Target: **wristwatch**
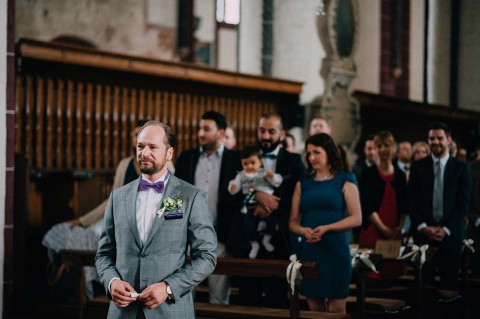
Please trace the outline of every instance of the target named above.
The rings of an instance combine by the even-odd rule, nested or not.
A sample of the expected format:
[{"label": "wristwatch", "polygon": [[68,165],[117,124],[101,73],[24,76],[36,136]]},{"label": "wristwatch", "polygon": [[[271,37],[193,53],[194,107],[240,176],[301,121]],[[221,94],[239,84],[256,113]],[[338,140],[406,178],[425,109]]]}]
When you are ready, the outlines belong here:
[{"label": "wristwatch", "polygon": [[174,299],[173,293],[168,283],[169,282],[164,281],[164,283],[166,286],[166,292],[169,300],[170,298],[170,300]]}]

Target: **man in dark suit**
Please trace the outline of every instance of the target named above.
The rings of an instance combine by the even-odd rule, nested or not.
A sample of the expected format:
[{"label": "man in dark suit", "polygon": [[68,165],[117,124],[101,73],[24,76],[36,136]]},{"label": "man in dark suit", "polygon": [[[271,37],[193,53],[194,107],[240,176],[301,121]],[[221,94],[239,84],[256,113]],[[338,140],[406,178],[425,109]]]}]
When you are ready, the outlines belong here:
[{"label": "man in dark suit", "polygon": [[439,248],[432,262],[424,265],[424,279],[426,284],[433,284],[436,266],[441,278],[440,277],[439,289],[447,295],[454,295],[456,291],[462,241],[466,235],[464,220],[468,210],[471,188],[470,170],[468,166],[449,155],[449,145],[451,141],[451,133],[447,125],[443,123],[434,123],[429,126],[428,139],[432,155],[417,161],[412,166],[408,190],[410,211],[414,238],[415,243],[419,245],[427,244]]},{"label": "man in dark suit", "polygon": [[[182,152],[177,161],[175,175],[180,178],[194,185],[207,193],[207,198],[209,209],[212,215],[217,234],[217,257],[226,257],[225,245],[230,228],[233,211],[239,210],[242,203],[241,195],[233,196],[228,192],[228,184],[230,180],[234,179],[238,171],[242,170],[239,154],[225,147],[223,142],[227,124],[224,116],[218,112],[208,111],[202,115],[198,135],[200,147]],[[230,281],[227,276],[211,275],[208,280],[210,304],[229,304]]]},{"label": "man in dark suit", "polygon": [[[293,240],[288,225],[293,192],[296,182],[307,172],[299,154],[291,153],[280,147],[280,143],[285,135],[281,117],[276,113],[267,113],[261,117],[257,133],[258,145],[262,152],[264,169],[283,175],[283,181],[280,187],[276,188],[273,195],[260,192],[256,192],[256,199],[259,203],[253,215],[263,218],[272,213],[276,214],[279,222],[278,229],[272,236],[271,243],[275,248],[274,252],[269,252],[262,246],[256,258],[287,259],[293,251],[292,246]],[[287,287],[285,281],[255,278],[243,278],[239,283],[239,295],[241,304],[256,306],[262,305],[262,294],[265,293],[265,306],[283,308],[287,305]],[[238,210],[235,215],[234,224],[227,246],[228,251],[235,257],[247,258],[251,248],[243,224],[243,216]]]},{"label": "man in dark suit", "polygon": [[366,137],[364,147],[364,152],[365,158],[360,159],[353,167],[352,171],[355,175],[357,179],[359,185],[362,177],[362,173],[368,168],[372,166],[377,162],[378,158],[378,153],[377,148],[374,142],[374,135],[370,135]]}]

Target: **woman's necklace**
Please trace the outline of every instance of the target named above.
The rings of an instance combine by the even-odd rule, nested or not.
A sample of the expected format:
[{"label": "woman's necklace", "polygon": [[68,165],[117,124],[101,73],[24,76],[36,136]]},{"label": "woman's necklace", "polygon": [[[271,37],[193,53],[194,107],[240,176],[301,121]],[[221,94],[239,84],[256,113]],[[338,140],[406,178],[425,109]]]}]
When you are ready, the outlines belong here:
[{"label": "woman's necklace", "polygon": [[330,175],[327,175],[323,177],[317,178],[318,177],[313,178],[317,181],[324,181],[330,179],[332,176],[332,174],[328,174]]}]

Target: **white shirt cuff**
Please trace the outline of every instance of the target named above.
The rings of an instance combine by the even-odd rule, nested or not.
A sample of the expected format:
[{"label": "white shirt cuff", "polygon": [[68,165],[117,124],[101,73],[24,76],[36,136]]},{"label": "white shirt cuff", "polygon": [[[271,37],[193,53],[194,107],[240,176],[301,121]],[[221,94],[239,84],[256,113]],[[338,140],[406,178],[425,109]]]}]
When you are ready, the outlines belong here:
[{"label": "white shirt cuff", "polygon": [[451,233],[449,229],[447,227],[443,226],[442,228],[447,234],[449,237],[451,234]]},{"label": "white shirt cuff", "polygon": [[108,289],[111,295],[111,285],[113,281],[118,279],[119,280],[121,279],[118,277],[113,277],[110,281],[109,280]]},{"label": "white shirt cuff", "polygon": [[421,231],[422,229],[427,227],[427,224],[426,223],[422,223],[417,226],[417,231]]},{"label": "white shirt cuff", "polygon": [[477,218],[474,225],[476,226],[474,227],[479,227],[480,223],[480,218]]}]

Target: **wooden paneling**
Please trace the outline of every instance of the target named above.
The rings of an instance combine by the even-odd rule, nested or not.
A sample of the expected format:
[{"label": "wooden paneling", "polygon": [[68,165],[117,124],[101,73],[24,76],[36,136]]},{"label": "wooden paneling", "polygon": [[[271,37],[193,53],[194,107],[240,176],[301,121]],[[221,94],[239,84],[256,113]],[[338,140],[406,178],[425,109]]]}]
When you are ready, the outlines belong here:
[{"label": "wooden paneling", "polygon": [[17,82],[18,123],[22,125],[25,118],[25,125],[17,126],[16,152],[27,153],[30,167],[38,169],[55,170],[74,169],[99,171],[112,170],[118,163],[120,159],[130,154],[132,148],[130,134],[138,119],[155,119],[165,122],[172,127],[178,138],[176,156],[183,150],[197,145],[198,118],[206,111],[215,110],[225,114],[228,122],[238,133],[239,147],[255,143],[255,128],[262,113],[279,110],[279,102],[262,99],[253,99],[247,96],[214,96],[200,92],[191,92],[175,90],[167,91],[152,88],[148,89],[111,84],[79,81],[52,76],[46,78],[35,74],[27,74]]},{"label": "wooden paneling", "polygon": [[[446,123],[450,128],[452,132],[452,136],[462,147],[466,147],[468,151],[472,151],[479,143],[479,134],[480,113],[445,106],[428,104],[384,96],[363,92],[356,92],[355,95],[361,106],[360,110],[362,121],[362,138],[375,133],[381,130],[390,130],[398,142],[406,140],[412,143],[419,141],[427,141],[429,123],[441,121]],[[360,143],[357,149],[358,154],[363,154],[363,145]]]},{"label": "wooden paneling", "polygon": [[[21,41],[18,46],[16,90],[16,131],[15,150],[27,158],[31,177],[28,192],[31,199],[37,198],[35,207],[28,207],[30,224],[49,226],[55,222],[81,214],[107,196],[113,171],[120,160],[132,154],[132,131],[139,119],[159,120],[171,126],[178,136],[178,143],[174,155],[174,161],[183,150],[198,146],[198,131],[199,117],[208,110],[215,110],[224,114],[239,136],[237,149],[255,143],[258,119],[263,112],[277,111],[284,115],[286,108],[297,104],[301,83],[251,76],[188,65],[114,54],[34,41]],[[64,197],[56,199],[49,191],[51,184],[61,181],[64,185],[56,188]],[[102,182],[88,182],[94,176]],[[90,191],[96,191],[98,196],[94,196]],[[78,182],[78,176],[82,176],[83,180]]]}]

